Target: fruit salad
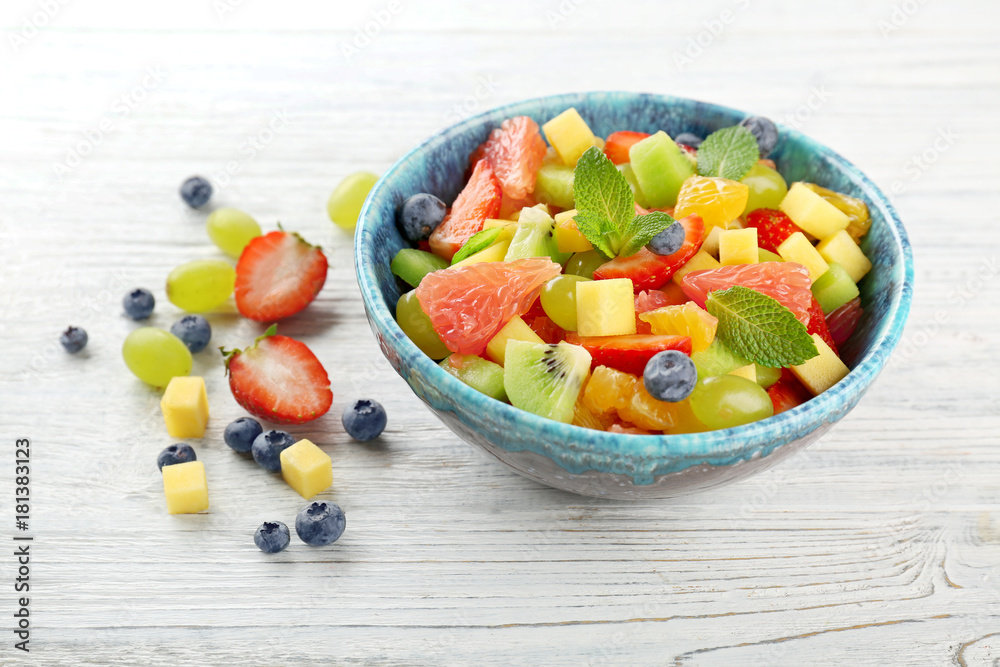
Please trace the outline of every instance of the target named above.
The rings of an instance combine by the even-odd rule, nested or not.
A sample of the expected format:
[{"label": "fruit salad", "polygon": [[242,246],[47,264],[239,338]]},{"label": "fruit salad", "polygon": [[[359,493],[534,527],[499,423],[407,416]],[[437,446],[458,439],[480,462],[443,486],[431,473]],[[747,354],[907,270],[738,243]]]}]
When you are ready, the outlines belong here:
[{"label": "fruit salad", "polygon": [[577,110],[570,108],[540,126],[526,115],[504,120],[470,156],[464,188],[449,205],[431,193],[413,193],[398,211],[399,230],[413,245],[399,251],[389,266],[403,290],[396,307],[396,321],[412,342],[447,372],[486,395],[542,417],[587,428],[630,434],[680,434],[727,428],[750,423],[799,406],[842,380],[850,372],[837,351],[852,335],[862,315],[858,285],[873,266],[859,246],[870,225],[864,202],[805,181],[788,184],[769,155],[780,139],[778,128],[766,118],[754,117],[701,138],[693,134],[643,133],[624,128],[606,137],[597,137]]}]

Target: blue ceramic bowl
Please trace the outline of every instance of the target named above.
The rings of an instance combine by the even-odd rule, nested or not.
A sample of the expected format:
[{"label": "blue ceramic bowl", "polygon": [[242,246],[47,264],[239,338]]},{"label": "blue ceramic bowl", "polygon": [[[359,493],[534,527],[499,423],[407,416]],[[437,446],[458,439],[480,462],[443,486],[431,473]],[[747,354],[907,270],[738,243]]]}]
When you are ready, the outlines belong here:
[{"label": "blue ceramic bowl", "polygon": [[888,198],[859,170],[833,151],[789,128],[781,127],[781,139],[771,157],[789,183],[804,179],[856,197],[868,203],[873,223],[862,247],[875,266],[860,284],[864,315],[857,332],[841,351],[852,372],[833,388],[797,408],[754,424],[706,433],[664,436],[625,435],[600,432],[547,420],[486,397],[442,370],[405,337],[393,317],[400,291],[388,265],[397,251],[408,245],[396,228],[396,212],[407,196],[427,191],[450,203],[461,189],[469,155],[505,118],[526,114],[541,124],[569,107],[575,107],[599,137],[618,130],[653,132],[663,129],[672,136],[687,130],[702,137],[719,128],[736,124],[750,114],[721,106],[667,96],[621,92],[596,92],[550,96],[507,105],[468,119],[432,136],[393,165],[377,183],[362,210],[355,239],[356,271],[371,327],[386,358],[414,391],[452,431],[521,474],[551,486],[581,494],[614,498],[660,498],[680,495],[737,481],[767,468],[815,440],[856,405],[883,368],[900,338],[910,307],[913,277],[912,255],[905,230]]}]

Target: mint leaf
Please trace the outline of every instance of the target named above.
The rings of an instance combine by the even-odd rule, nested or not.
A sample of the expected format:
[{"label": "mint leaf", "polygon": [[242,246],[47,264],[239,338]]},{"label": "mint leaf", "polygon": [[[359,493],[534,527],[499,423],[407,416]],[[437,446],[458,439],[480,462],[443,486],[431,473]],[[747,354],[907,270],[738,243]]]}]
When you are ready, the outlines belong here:
[{"label": "mint leaf", "polygon": [[574,173],[574,190],[575,204],[578,212],[575,218],[578,228],[593,246],[609,258],[614,257],[621,244],[621,236],[634,216],[634,196],[624,176],[602,151],[592,146],[578,160]]},{"label": "mint leaf", "polygon": [[675,222],[674,218],[665,212],[653,211],[645,215],[635,215],[621,235],[622,244],[618,256],[628,257],[636,253],[646,245],[650,240]]},{"label": "mint leaf", "polygon": [[716,131],[707,137],[698,149],[697,156],[698,173],[702,176],[719,177],[738,181],[744,177],[760,158],[758,143],[753,134],[743,126],[733,126]]},{"label": "mint leaf", "polygon": [[474,254],[486,249],[494,243],[504,229],[495,226],[494,228],[486,229],[476,233],[467,240],[454,256],[451,263],[454,264],[467,258]]},{"label": "mint leaf", "polygon": [[719,320],[717,336],[736,353],[752,362],[774,368],[801,364],[819,354],[812,338],[803,324],[797,320],[790,310],[771,297],[746,287],[737,285],[727,289],[710,292],[706,301],[706,309]]}]

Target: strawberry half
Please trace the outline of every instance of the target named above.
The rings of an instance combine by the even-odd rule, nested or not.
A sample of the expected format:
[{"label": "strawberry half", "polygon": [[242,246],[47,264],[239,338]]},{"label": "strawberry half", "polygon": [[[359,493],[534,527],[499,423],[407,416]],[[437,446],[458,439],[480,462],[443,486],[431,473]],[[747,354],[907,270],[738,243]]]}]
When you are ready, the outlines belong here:
[{"label": "strawberry half", "polygon": [[746,216],[747,227],[757,228],[758,240],[758,246],[772,252],[777,253],[777,249],[789,236],[802,230],[783,212],[775,209],[756,209]]},{"label": "strawberry half", "polygon": [[647,362],[657,353],[667,350],[678,350],[689,356],[693,348],[690,336],[652,335],[635,335],[582,337],[575,333],[571,332],[566,335],[566,342],[584,347],[592,356],[592,368],[603,365],[628,373],[639,376],[643,375]]},{"label": "strawberry half", "polygon": [[237,308],[244,317],[261,322],[272,322],[298,313],[311,303],[322,288],[327,277],[328,261],[320,248],[309,244],[297,234],[283,231],[275,231],[251,240],[244,249],[236,266],[235,299]]},{"label": "strawberry half", "polygon": [[809,311],[809,318],[807,326],[807,331],[810,335],[817,334],[829,345],[834,352],[839,354],[837,345],[830,333],[825,315],[818,301],[813,297],[811,307]]},{"label": "strawberry half", "polygon": [[254,344],[244,350],[222,351],[225,358],[231,391],[236,401],[250,414],[276,424],[300,424],[319,418],[330,409],[333,398],[328,374],[311,350],[303,343],[288,337],[275,334],[276,326],[272,325],[265,334],[257,338]]},{"label": "strawberry half", "polygon": [[691,215],[679,221],[686,231],[685,242],[678,251],[670,255],[664,256],[656,255],[644,247],[635,254],[627,257],[617,257],[597,268],[594,272],[594,280],[621,278],[628,278],[632,280],[634,290],[638,292],[643,290],[659,288],[667,282],[677,270],[689,261],[699,250],[704,239],[704,224],[698,215]]},{"label": "strawberry half", "polygon": [[766,391],[771,399],[774,409],[774,414],[776,415],[802,404],[811,399],[812,395],[787,368],[782,370],[782,377]]},{"label": "strawberry half", "polygon": [[629,150],[635,144],[650,136],[646,133],[629,131],[617,131],[607,137],[604,153],[616,165],[630,162]]}]

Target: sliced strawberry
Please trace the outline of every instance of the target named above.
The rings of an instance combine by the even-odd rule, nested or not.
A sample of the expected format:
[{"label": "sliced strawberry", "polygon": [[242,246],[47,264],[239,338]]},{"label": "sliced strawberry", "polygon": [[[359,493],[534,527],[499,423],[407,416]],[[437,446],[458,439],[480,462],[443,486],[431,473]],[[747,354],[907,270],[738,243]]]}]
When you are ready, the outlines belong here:
[{"label": "sliced strawberry", "polygon": [[536,174],[546,154],[547,146],[535,121],[528,116],[517,116],[503,121],[500,128],[494,129],[489,138],[483,146],[483,157],[490,163],[501,185],[504,194],[513,199],[524,199],[534,191]]},{"label": "sliced strawberry", "polygon": [[630,162],[629,150],[635,144],[650,136],[649,134],[640,132],[624,131],[619,131],[611,134],[607,138],[604,151],[607,157],[616,165]]},{"label": "sliced strawberry", "polygon": [[813,296],[812,305],[809,311],[809,318],[807,326],[807,330],[810,335],[817,334],[828,344],[835,353],[838,353],[838,348],[828,328],[826,317],[818,301]]},{"label": "sliced strawberry", "polygon": [[802,230],[783,212],[775,209],[757,209],[746,215],[746,222],[748,227],[756,228],[758,236],[758,246],[772,252],[777,253],[777,249],[789,236]]},{"label": "sliced strawberry", "polygon": [[813,397],[812,395],[788,369],[783,369],[781,378],[767,390],[772,402],[775,415],[793,408],[804,403]]},{"label": "sliced strawberry", "polygon": [[544,315],[525,320],[529,327],[547,344],[556,344],[565,339],[567,332],[557,325],[548,317]]},{"label": "sliced strawberry", "polygon": [[276,231],[252,239],[244,249],[236,266],[235,299],[237,308],[242,315],[252,320],[263,322],[272,322],[298,313],[311,303],[324,285],[327,276],[328,262],[320,248],[309,244],[297,234],[280,231]]},{"label": "sliced strawberry", "polygon": [[502,191],[498,180],[490,164],[484,159],[477,162],[470,179],[455,201],[444,219],[431,235],[429,240],[433,253],[449,261],[465,242],[474,234],[481,230],[486,219],[496,217],[500,209]]},{"label": "sliced strawberry", "polygon": [[640,319],[638,315],[665,306],[670,305],[667,295],[658,290],[643,290],[635,296],[634,303],[636,318],[636,334],[652,334],[650,324]]},{"label": "sliced strawberry", "polygon": [[309,348],[301,342],[288,337],[274,334],[277,327],[273,326],[245,350],[224,351],[230,387],[235,400],[248,412],[255,416],[276,424],[301,424],[315,419],[325,414],[331,406],[333,397],[327,372]]},{"label": "sliced strawberry", "polygon": [[860,303],[860,298],[856,298],[827,315],[825,319],[832,340],[838,345],[844,344],[853,334],[863,313]]},{"label": "sliced strawberry", "polygon": [[592,355],[592,368],[602,365],[611,367],[624,372],[639,376],[643,375],[647,363],[655,354],[667,350],[678,350],[690,356],[692,349],[690,336],[635,335],[582,337],[572,331],[566,335],[566,342],[584,347]]},{"label": "sliced strawberry", "polygon": [[656,255],[644,247],[637,253],[628,257],[617,257],[599,267],[594,273],[594,280],[621,278],[628,278],[632,280],[634,290],[657,289],[666,283],[678,269],[688,262],[699,250],[704,239],[704,224],[698,215],[691,215],[679,221],[686,230],[685,242],[677,252],[667,256]]}]

